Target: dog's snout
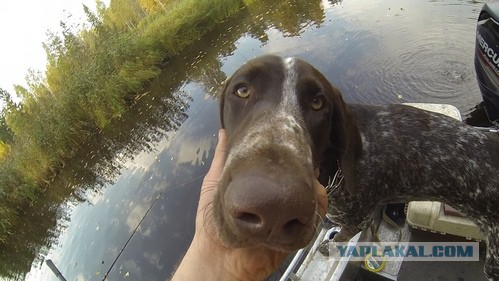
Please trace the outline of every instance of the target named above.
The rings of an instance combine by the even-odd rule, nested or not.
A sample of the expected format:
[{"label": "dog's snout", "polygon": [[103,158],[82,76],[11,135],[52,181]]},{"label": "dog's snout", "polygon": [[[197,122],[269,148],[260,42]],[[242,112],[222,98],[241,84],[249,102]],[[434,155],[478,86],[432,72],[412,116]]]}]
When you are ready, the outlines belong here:
[{"label": "dog's snout", "polygon": [[272,176],[256,176],[251,172],[243,176],[239,176],[228,185],[225,199],[228,221],[239,235],[249,240],[260,242],[275,242],[285,244],[293,244],[302,233],[307,230],[314,218],[316,207],[316,203],[313,188],[310,184],[296,178],[278,179]]}]

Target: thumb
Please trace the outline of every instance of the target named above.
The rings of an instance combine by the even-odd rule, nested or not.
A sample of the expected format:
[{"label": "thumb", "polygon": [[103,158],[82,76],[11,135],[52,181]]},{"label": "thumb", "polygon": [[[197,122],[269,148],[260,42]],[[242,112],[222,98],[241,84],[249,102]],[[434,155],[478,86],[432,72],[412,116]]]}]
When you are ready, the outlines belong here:
[{"label": "thumb", "polygon": [[224,129],[220,129],[218,133],[218,142],[215,151],[214,157],[210,168],[208,172],[205,177],[205,181],[214,181],[218,182],[223,171],[225,163],[226,155],[227,137]]}]

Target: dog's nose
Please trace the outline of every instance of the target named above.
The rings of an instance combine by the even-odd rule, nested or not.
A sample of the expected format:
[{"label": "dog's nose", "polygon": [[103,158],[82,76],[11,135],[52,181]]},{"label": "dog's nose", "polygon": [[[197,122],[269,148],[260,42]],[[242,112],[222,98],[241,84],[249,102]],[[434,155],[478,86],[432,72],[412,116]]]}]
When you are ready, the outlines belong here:
[{"label": "dog's nose", "polygon": [[287,244],[293,244],[307,228],[310,228],[316,211],[316,202],[312,182],[308,183],[298,177],[266,174],[260,171],[251,171],[234,178],[228,186],[224,200],[229,222],[240,236],[253,241],[270,242],[277,242]]}]

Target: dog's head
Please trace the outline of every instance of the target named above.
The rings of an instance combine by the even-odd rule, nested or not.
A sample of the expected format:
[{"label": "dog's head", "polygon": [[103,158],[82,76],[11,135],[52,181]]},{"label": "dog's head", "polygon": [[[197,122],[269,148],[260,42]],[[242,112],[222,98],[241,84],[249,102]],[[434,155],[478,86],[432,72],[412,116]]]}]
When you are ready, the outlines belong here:
[{"label": "dog's head", "polygon": [[320,218],[317,214],[317,201],[314,185],[315,171],[322,165],[330,166],[333,174],[339,162],[346,177],[359,152],[360,138],[356,125],[343,101],[339,92],[314,68],[304,61],[294,58],[283,59],[277,56],[263,56],[250,61],[237,70],[227,82],[221,100],[221,121],[228,137],[228,155],[214,204],[214,216],[219,236],[227,246],[240,247],[260,245],[282,251],[291,251],[307,245],[314,235],[316,224]]}]

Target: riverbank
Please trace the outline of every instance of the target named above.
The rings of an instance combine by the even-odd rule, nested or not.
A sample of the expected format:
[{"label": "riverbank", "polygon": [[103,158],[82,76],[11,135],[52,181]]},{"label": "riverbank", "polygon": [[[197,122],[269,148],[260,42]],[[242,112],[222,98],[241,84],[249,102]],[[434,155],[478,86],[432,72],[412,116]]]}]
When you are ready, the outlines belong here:
[{"label": "riverbank", "polygon": [[[34,242],[32,247],[15,258],[11,255],[19,250],[25,241],[26,224],[39,223],[30,221],[31,214],[25,212],[42,203],[38,201],[43,195],[62,202],[75,191],[51,190],[51,183],[61,170],[80,153],[86,153],[81,149],[87,141],[107,128],[112,121],[121,118],[140,96],[146,94],[148,83],[160,73],[161,68],[188,46],[198,40],[201,36],[245,7],[245,3],[240,0],[211,0],[207,1],[179,0],[155,6],[132,10],[128,4],[138,5],[133,1],[121,1],[121,5],[114,1],[108,8],[99,3],[97,14],[86,11],[91,28],[78,32],[62,23],[62,35],[52,34],[45,45],[49,62],[44,76],[32,73],[28,77],[28,88],[16,88],[17,94],[22,97],[22,103],[16,104],[4,93],[2,98],[7,105],[2,114],[6,122],[1,124],[2,157],[0,163],[0,277],[16,278],[28,269],[36,254],[35,249],[47,244],[46,237],[54,237],[53,233],[40,233],[40,241]],[[52,220],[44,223],[54,224]],[[47,227],[48,232],[54,231]]]}]

